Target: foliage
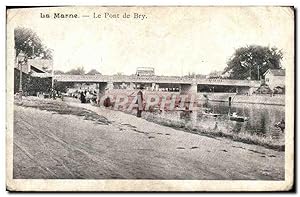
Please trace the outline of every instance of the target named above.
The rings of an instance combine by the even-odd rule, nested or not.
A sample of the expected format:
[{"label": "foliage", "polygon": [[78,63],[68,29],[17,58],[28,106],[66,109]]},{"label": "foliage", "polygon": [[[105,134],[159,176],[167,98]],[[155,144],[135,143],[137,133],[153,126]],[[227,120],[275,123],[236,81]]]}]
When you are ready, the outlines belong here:
[{"label": "foliage", "polygon": [[227,67],[225,68],[223,73],[229,72],[229,78],[234,79],[246,79],[248,78],[253,80],[257,80],[259,75],[260,80],[264,73],[269,69],[280,69],[281,65],[280,63],[283,57],[283,53],[275,47],[270,48],[270,47],[261,46],[255,45],[243,47],[237,49],[233,55],[227,63]]},{"label": "foliage", "polygon": [[253,93],[260,94],[271,94],[272,92],[272,91],[267,84],[263,84]]},{"label": "foliage", "polygon": [[[36,95],[37,92],[40,92],[49,93],[51,89],[52,82],[51,78],[47,78],[31,77],[30,74],[22,73],[22,89],[25,94],[32,95]],[[18,92],[19,90],[20,75],[20,71],[17,69],[15,69],[14,76],[14,93]]]},{"label": "foliage", "polygon": [[15,46],[16,52],[16,57],[22,51],[24,52],[27,57],[32,57],[30,58],[36,57],[40,57],[43,59],[52,59],[52,50],[46,47],[42,42],[38,35],[30,29],[28,28],[21,27],[17,27],[14,31]]},{"label": "foliage", "polygon": [[72,75],[84,75],[85,73],[85,71],[83,67],[78,67],[75,69],[73,69],[65,73],[65,74]]},{"label": "foliage", "polygon": [[54,74],[59,75],[65,74],[63,71],[59,70],[54,70],[54,72],[53,70]]},{"label": "foliage", "polygon": [[70,88],[74,87],[74,83],[70,82],[59,82],[55,81],[54,85],[54,89],[57,91],[65,93],[67,92],[68,88]]},{"label": "foliage", "polygon": [[90,75],[101,75],[101,73],[95,69],[90,70],[88,73],[85,74]]}]

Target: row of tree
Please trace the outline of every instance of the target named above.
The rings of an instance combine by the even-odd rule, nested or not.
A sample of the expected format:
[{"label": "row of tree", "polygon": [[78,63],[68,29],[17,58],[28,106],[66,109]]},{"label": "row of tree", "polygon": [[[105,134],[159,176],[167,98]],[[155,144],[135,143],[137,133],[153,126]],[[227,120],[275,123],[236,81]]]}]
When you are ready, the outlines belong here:
[{"label": "row of tree", "polygon": [[75,69],[71,69],[70,71],[64,72],[59,70],[55,70],[54,73],[54,74],[61,75],[65,75],[63,74],[68,75],[101,75],[101,73],[95,69],[92,69],[88,72],[87,73],[83,67],[78,67]]}]

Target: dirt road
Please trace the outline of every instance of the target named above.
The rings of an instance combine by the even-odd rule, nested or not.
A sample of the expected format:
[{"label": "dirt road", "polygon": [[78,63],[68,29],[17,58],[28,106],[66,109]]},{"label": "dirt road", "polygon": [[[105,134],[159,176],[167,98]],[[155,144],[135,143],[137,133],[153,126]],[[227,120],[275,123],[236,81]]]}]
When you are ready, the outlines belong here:
[{"label": "dirt road", "polygon": [[215,179],[222,180],[226,179],[243,180],[254,179],[263,180],[284,180],[284,152],[279,152],[258,146],[241,143],[222,138],[213,138],[184,132],[152,123],[134,116],[115,111],[97,108],[88,104],[72,103],[71,105],[80,109],[85,108],[105,117],[109,121],[105,123],[93,120],[87,120],[83,116],[62,114],[56,112],[46,111],[34,108],[14,105],[14,178],[26,178],[93,179],[200,179],[204,180]]}]

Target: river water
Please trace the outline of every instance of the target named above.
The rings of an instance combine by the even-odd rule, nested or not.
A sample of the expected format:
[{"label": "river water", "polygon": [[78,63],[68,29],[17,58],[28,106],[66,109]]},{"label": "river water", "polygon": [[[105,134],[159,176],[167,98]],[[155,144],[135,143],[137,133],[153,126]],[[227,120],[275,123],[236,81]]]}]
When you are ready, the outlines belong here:
[{"label": "river water", "polygon": [[197,112],[193,112],[189,113],[182,111],[173,111],[165,112],[158,114],[160,117],[172,120],[183,121],[187,124],[191,124],[200,126],[207,129],[214,129],[217,127],[221,129],[225,129],[229,130],[233,132],[243,132],[264,137],[269,137],[275,140],[282,140],[284,137],[284,132],[280,128],[273,126],[277,123],[285,119],[285,107],[276,105],[251,104],[237,103],[233,103],[231,106],[231,112],[236,112],[240,116],[245,116],[249,118],[246,122],[240,122],[229,120],[228,114],[229,110],[228,102],[214,102],[211,101],[201,104],[207,108],[210,108],[213,113],[222,114],[221,116],[216,117],[210,116],[203,114],[203,109]]}]

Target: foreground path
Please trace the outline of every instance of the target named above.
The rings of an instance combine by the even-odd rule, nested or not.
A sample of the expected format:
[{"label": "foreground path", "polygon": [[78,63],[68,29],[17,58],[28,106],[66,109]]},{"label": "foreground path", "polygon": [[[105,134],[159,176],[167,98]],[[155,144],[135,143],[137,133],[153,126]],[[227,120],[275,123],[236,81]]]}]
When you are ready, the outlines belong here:
[{"label": "foreground path", "polygon": [[73,178],[96,179],[109,179],[113,178],[124,179],[237,179],[268,179],[280,180],[284,179],[284,152],[279,152],[258,146],[241,143],[221,138],[212,138],[188,133],[152,123],[134,116],[115,111],[95,107],[87,104],[68,103],[73,106],[86,108],[106,117],[112,123],[108,125],[97,124],[93,121],[85,120],[81,117],[72,115],[63,115],[31,108],[15,106],[14,143],[14,178]]}]

